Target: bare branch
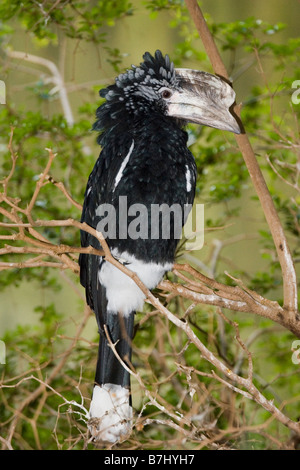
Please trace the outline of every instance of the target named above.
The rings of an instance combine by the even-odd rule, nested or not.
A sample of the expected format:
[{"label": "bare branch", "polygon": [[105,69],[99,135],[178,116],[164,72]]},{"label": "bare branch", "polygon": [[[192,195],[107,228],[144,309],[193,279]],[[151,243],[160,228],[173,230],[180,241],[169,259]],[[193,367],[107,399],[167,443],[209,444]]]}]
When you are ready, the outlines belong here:
[{"label": "bare branch", "polygon": [[8,56],[14,59],[23,60],[35,64],[40,65],[48,69],[52,75],[53,81],[57,87],[61,103],[63,110],[67,123],[72,127],[74,123],[74,119],[71,107],[69,102],[68,97],[63,79],[55,63],[43,57],[37,56],[23,52],[19,51],[14,51],[7,48],[6,52]]}]

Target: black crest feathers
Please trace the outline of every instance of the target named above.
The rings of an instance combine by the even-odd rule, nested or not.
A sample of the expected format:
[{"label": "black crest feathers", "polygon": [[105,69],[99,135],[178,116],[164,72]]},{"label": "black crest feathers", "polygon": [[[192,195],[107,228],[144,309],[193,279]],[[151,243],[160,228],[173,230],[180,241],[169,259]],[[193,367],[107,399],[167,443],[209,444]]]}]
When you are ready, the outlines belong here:
[{"label": "black crest feathers", "polygon": [[119,122],[125,123],[127,119],[131,119],[133,115],[137,116],[153,106],[158,105],[160,97],[158,92],[161,87],[167,87],[176,88],[177,82],[174,65],[170,60],[169,55],[164,56],[160,50],[156,50],[154,56],[147,52],[143,55],[143,62],[138,66],[132,65],[131,69],[127,70],[116,77],[115,84],[111,85],[104,89],[100,90],[100,96],[107,100],[97,110],[96,114],[97,120],[92,128],[101,132],[98,141],[102,145],[105,131],[113,127]]}]

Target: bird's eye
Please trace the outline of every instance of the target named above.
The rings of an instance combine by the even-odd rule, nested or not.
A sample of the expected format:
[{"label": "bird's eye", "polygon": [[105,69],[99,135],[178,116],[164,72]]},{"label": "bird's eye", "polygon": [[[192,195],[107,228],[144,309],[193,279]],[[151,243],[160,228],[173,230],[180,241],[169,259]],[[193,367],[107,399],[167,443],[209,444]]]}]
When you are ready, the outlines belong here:
[{"label": "bird's eye", "polygon": [[167,99],[171,97],[172,95],[172,94],[171,90],[170,90],[166,88],[161,90],[161,94],[162,98]]}]

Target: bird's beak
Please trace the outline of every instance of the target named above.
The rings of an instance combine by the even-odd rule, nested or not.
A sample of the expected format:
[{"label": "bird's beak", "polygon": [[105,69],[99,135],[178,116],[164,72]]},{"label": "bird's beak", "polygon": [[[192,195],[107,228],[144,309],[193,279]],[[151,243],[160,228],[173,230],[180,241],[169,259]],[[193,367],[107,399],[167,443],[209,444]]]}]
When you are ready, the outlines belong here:
[{"label": "bird's beak", "polygon": [[179,90],[175,91],[168,101],[168,115],[194,123],[206,125],[217,129],[230,131],[239,134],[241,131],[239,125],[229,109],[235,101],[235,93],[229,84],[217,76],[205,72],[187,69],[175,69],[176,74],[179,84]]}]

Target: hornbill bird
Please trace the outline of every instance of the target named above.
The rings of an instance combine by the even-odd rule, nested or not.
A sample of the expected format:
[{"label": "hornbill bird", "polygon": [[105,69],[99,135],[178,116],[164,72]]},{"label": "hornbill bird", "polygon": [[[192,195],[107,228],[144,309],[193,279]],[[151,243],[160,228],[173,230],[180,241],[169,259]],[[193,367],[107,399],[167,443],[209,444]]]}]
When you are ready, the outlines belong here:
[{"label": "hornbill bird", "polygon": [[[163,230],[166,223],[161,210],[154,220],[153,207],[190,207],[194,200],[197,170],[194,158],[187,146],[188,136],[183,126],[190,122],[239,133],[240,129],[230,109],[235,100],[235,94],[230,85],[220,78],[205,72],[186,69],[176,69],[168,57],[157,50],[153,57],[148,51],[144,54],[142,63],[119,75],[114,84],[100,91],[100,96],[106,100],[97,110],[95,123],[93,129],[99,131],[98,141],[102,150],[87,183],[81,221],[104,233],[112,255],[136,274],[149,289],[153,289],[161,280],[166,272],[172,269],[176,249],[180,236],[175,229],[176,222],[173,212],[169,211],[170,234],[164,237]],[[96,374],[90,410],[90,429],[96,441],[115,443],[130,431],[133,413],[130,392],[130,375],[122,363],[130,365],[135,311],[142,309],[145,298],[143,293],[131,278],[100,256],[85,253],[80,255],[80,280],[86,291],[87,303],[96,315],[100,337]],[[87,232],[81,231],[81,246],[101,249],[99,241]],[[188,212],[183,210],[180,220],[180,231],[185,222]],[[138,213],[143,213],[143,218],[134,218]],[[115,352],[110,344],[115,344]]]}]

